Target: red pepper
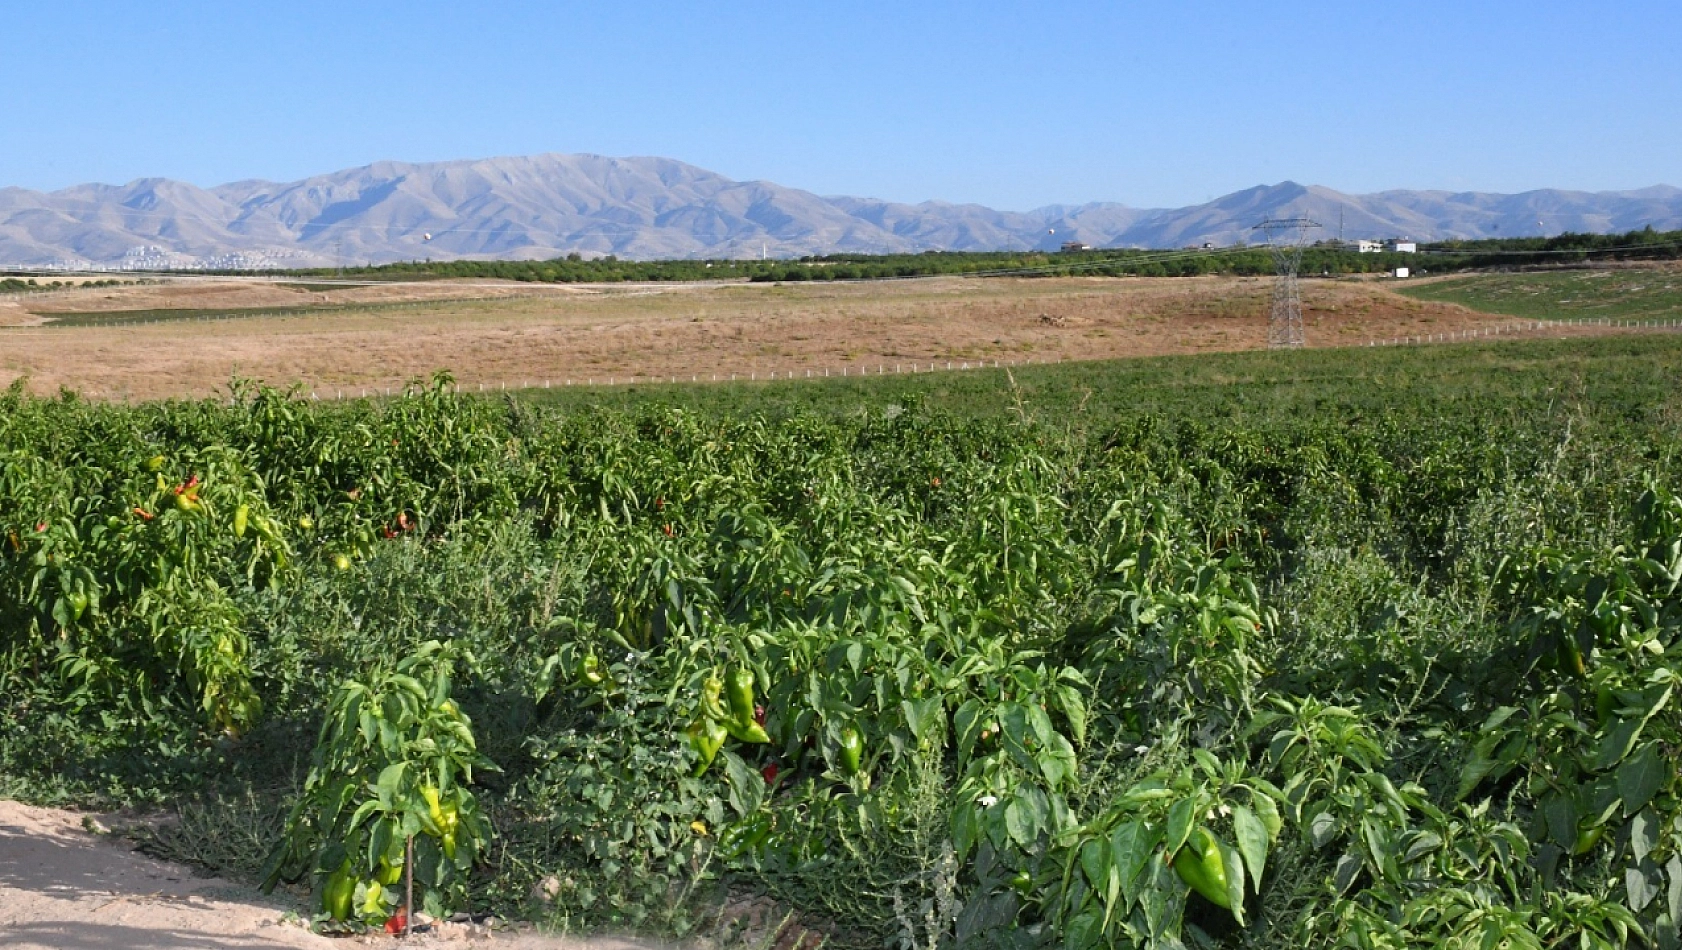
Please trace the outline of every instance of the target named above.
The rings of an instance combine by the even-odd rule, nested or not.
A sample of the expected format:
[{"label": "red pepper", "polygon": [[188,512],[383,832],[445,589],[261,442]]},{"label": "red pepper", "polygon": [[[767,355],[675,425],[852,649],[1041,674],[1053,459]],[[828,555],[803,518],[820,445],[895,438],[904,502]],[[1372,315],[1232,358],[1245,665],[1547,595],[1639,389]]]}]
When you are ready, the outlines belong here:
[{"label": "red pepper", "polygon": [[766,711],[764,705],[755,705],[754,710],[754,718],[756,723],[761,726],[765,726],[766,716]]},{"label": "red pepper", "polygon": [[35,530],[38,533],[44,533],[47,529],[48,525],[46,521],[41,521],[36,525]]},{"label": "red pepper", "polygon": [[401,934],[405,928],[406,918],[403,912],[399,910],[387,919],[384,927],[386,934],[393,935]]},{"label": "red pepper", "polygon": [[155,516],[138,507],[132,509],[134,514],[140,517],[145,521],[149,521],[153,520]]},{"label": "red pepper", "polygon": [[773,762],[763,767],[761,771],[765,781],[768,785],[774,783],[780,771],[777,763]]}]

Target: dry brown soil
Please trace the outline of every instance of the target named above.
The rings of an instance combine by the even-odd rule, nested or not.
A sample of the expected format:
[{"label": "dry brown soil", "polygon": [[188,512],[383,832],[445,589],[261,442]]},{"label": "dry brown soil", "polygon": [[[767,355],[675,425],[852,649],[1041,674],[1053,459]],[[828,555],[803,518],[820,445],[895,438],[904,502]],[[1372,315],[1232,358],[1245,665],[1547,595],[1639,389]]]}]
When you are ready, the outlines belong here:
[{"label": "dry brown soil", "polygon": [[[309,290],[270,282],[196,279],[144,286],[76,289],[0,298],[0,386],[25,375],[34,391],[49,393],[65,386],[96,398],[150,398],[223,393],[234,375],[313,390],[325,396],[395,387],[443,368],[453,372],[464,388],[640,380],[717,378],[924,369],[931,364],[1079,360],[1251,349],[1264,346],[1271,283],[1268,279],[1211,277],[1172,279],[943,279],[837,284],[540,285],[487,281],[447,281]],[[1419,302],[1391,292],[1382,280],[1304,280],[1304,321],[1310,346],[1358,345],[1379,338],[1446,333],[1513,322],[1454,305]],[[231,309],[301,305],[332,307],[320,313],[112,327],[53,327],[56,313],[195,308],[214,319]]]},{"label": "dry brown soil", "polygon": [[[88,832],[87,826],[100,827],[91,816],[0,800],[0,946],[10,950],[325,950],[355,945],[397,946],[397,940],[383,936],[333,940],[305,930],[285,902],[266,898],[249,889],[220,880],[195,877],[189,869],[151,859],[128,850],[121,838]],[[480,926],[442,924],[433,932],[412,938],[404,946],[498,950],[659,950],[656,944],[613,938],[562,938],[525,931],[493,930]]]}]

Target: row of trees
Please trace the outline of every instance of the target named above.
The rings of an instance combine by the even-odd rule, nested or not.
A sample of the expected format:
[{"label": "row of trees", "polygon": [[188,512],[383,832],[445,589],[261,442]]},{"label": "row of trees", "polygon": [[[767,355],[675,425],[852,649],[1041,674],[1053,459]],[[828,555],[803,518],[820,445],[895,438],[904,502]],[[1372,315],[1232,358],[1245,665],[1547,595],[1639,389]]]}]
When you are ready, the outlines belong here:
[{"label": "row of trees", "polygon": [[115,279],[97,280],[79,284],[67,281],[63,282],[55,280],[40,282],[33,278],[0,277],[0,293],[18,293],[59,289],[72,286],[103,287],[117,286],[126,282]]},{"label": "row of trees", "polygon": [[[1026,252],[927,252],[918,254],[810,256],[791,261],[670,260],[656,261],[624,261],[611,256],[586,261],[576,255],[549,261],[468,261],[408,262],[339,271],[314,270],[284,272],[304,278],[334,276],[375,280],[444,279],[498,279],[543,283],[669,282],[711,280],[745,280],[756,282],[874,280],[940,276],[1194,276],[1211,274],[1262,275],[1274,273],[1272,258],[1262,248],[1233,248],[1198,251],[1111,250],[1064,253]],[[1334,249],[1312,249],[1305,254],[1304,273],[1340,274],[1381,272],[1415,260],[1417,255],[1358,255]]]},{"label": "row of trees", "polygon": [[[1276,266],[1264,247],[1240,247],[1176,250],[1119,249],[1067,252],[1021,251],[931,251],[913,254],[832,254],[782,261],[703,259],[626,261],[611,255],[589,260],[576,253],[549,261],[414,261],[340,271],[320,270],[290,271],[302,277],[345,276],[379,280],[429,278],[478,278],[550,283],[648,281],[746,280],[760,282],[892,279],[937,276],[1146,276],[1169,277],[1211,275],[1258,276],[1272,274]],[[1521,266],[1567,265],[1606,260],[1670,260],[1682,255],[1682,231],[1659,232],[1651,228],[1619,234],[1563,234],[1547,238],[1508,238],[1423,244],[1418,254],[1360,254],[1332,241],[1305,250],[1302,273],[1332,275],[1387,272],[1399,266],[1441,272]]]}]

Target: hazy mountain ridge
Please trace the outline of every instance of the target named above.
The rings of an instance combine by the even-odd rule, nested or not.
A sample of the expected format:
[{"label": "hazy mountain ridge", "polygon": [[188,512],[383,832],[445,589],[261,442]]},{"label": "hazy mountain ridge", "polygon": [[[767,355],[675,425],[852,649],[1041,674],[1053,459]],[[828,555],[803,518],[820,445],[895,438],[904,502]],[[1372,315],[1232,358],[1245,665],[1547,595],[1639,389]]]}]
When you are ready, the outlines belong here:
[{"label": "hazy mountain ridge", "polygon": [[1262,218],[1303,215],[1319,220],[1324,238],[1472,238],[1580,231],[1682,228],[1682,189],[1662,185],[1631,191],[1594,193],[1548,189],[1515,194],[1399,190],[1359,196],[1292,182],[1251,188],[1185,209],[1142,209],[1104,202],[1014,212],[934,200],[915,204],[817,194],[764,181],[738,181],[671,159],[559,154],[422,164],[385,161],[287,183],[248,180],[207,188],[155,177],[120,185],[86,184],[48,193],[0,188],[0,263],[34,265],[315,266],[437,257],[543,259],[574,253],[640,258],[796,256],[811,254],[1055,248],[1068,239],[1099,247],[1167,247],[1245,241]]}]

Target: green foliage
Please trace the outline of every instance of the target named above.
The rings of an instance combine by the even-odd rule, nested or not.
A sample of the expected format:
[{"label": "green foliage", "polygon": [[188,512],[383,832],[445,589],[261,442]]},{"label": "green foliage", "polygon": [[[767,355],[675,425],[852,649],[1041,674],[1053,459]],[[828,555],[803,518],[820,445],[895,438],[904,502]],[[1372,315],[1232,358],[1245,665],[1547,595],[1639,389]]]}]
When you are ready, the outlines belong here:
[{"label": "green foliage", "polygon": [[230,589],[238,582],[255,589],[274,582],[287,567],[287,542],[265,503],[263,482],[235,455],[215,446],[162,455],[132,443],[113,471],[79,461],[49,468],[40,457],[19,450],[0,454],[0,486],[12,503],[5,541],[9,549],[0,581],[6,593],[0,613],[10,645],[33,644],[38,656],[50,662],[71,703],[93,707],[141,707],[192,696],[209,721],[233,735],[252,725],[262,705],[249,679],[250,642]]},{"label": "green foliage", "polygon": [[1429,411],[1467,432],[1469,450],[1478,446],[1469,431],[1495,420],[1558,417],[1566,405],[1591,404],[1598,413],[1654,422],[1674,408],[1676,362],[1682,358],[1682,334],[1646,334],[1563,340],[1506,340],[1496,343],[1434,344],[1429,347],[1317,348],[1286,354],[1268,351],[976,369],[971,371],[729,384],[663,384],[616,387],[558,387],[520,392],[521,402],[578,413],[607,410],[635,413],[655,404],[716,417],[758,413],[778,419],[805,414],[831,419],[922,409],[956,417],[995,421],[1024,407],[1027,416],[1051,426],[1114,427],[1134,440],[1175,439],[1182,420],[1215,421],[1261,454],[1260,437],[1288,417],[1347,422],[1358,433],[1377,433],[1392,422]]},{"label": "green foliage", "polygon": [[1417,299],[1456,303],[1481,311],[1542,320],[1577,319],[1644,320],[1669,320],[1682,318],[1682,275],[1674,270],[1644,269],[1605,269],[1520,273],[1482,274],[1426,283],[1409,283],[1398,286],[1400,292]]},{"label": "green foliage", "polygon": [[[1682,231],[1658,231],[1650,226],[1622,233],[1589,233],[1565,232],[1552,236],[1517,237],[1433,242],[1421,247],[1422,251],[1476,255],[1489,255],[1494,259],[1503,254],[1509,263],[1575,263],[1590,259],[1603,260],[1673,260],[1682,254]],[[1479,262],[1480,266],[1491,262]]]},{"label": "green foliage", "polygon": [[[1517,347],[1500,378],[1445,376],[1496,358],[1489,350],[1273,355],[1027,374],[986,397],[1023,410],[947,412],[891,387],[820,414],[764,395],[765,413],[652,403],[622,410],[455,397],[445,376],[389,401],[324,405],[241,385],[233,402],[108,406],[0,397],[0,789],[43,799],[180,801],[185,830],[156,842],[162,852],[249,874],[251,842],[214,837],[215,817],[291,815],[270,873],[316,886],[324,909],[376,921],[392,910],[391,859],[412,834],[429,907],[492,909],[566,924],[690,933],[735,889],[768,893],[843,946],[953,947],[1677,945],[1682,873],[1678,628],[1682,628],[1682,453],[1674,407],[1675,343],[1625,340],[1577,348]],[[1057,402],[1050,391],[1076,378],[1112,385],[1102,411]],[[1565,394],[1552,385],[1566,358],[1598,372]],[[722,733],[709,761],[693,727]]]},{"label": "green foliage", "polygon": [[0,293],[29,293],[74,287],[81,288],[102,288],[144,283],[148,281],[128,281],[116,279],[104,279],[85,281],[36,280],[36,278],[0,277]]},{"label": "green foliage", "polygon": [[[478,753],[468,720],[451,697],[458,648],[429,640],[390,670],[377,673],[366,683],[350,680],[340,686],[330,702],[309,774],[265,873],[265,888],[314,872],[324,894],[323,916],[340,922],[354,917],[375,925],[383,924],[407,900],[398,883],[405,873],[413,878],[426,911],[436,917],[448,914],[463,898],[462,874],[471,869],[492,833],[467,785],[472,784],[474,770],[495,769],[494,764]],[[355,887],[350,913],[333,902],[334,888]]]},{"label": "green foliage", "polygon": [[[831,254],[776,261],[709,259],[635,261],[609,255],[586,260],[576,254],[547,261],[413,261],[346,270],[309,270],[288,272],[303,277],[354,277],[372,280],[410,280],[418,278],[488,278],[550,283],[652,281],[748,280],[758,282],[791,282],[845,280],[884,280],[951,275],[1183,277],[1216,274],[1266,277],[1276,272],[1273,260],[1266,248],[1242,246],[1203,250],[1117,249],[1064,252],[1033,251],[934,251],[888,254]],[[1682,255],[1682,232],[1656,232],[1649,228],[1624,234],[1561,234],[1553,237],[1511,238],[1427,243],[1416,253],[1356,253],[1330,241],[1306,249],[1301,273],[1333,275],[1388,272],[1399,265],[1436,273],[1512,266],[1578,264],[1590,261],[1673,260]]]},{"label": "green foliage", "polygon": [[[840,254],[803,257],[797,260],[619,260],[611,256],[586,260],[570,257],[546,261],[447,261],[405,262],[344,271],[347,276],[377,280],[429,278],[501,279],[545,283],[738,280],[757,282],[794,282],[848,280],[891,280],[917,277],[1002,275],[1036,277],[1097,276],[1183,277],[1216,274],[1255,276],[1274,274],[1275,264],[1266,249],[1237,247],[1202,251],[1119,249],[1074,252],[1008,251],[977,252],[949,251],[878,255]],[[1463,267],[1461,256],[1357,254],[1333,246],[1310,248],[1303,260],[1304,274],[1382,273],[1402,263],[1451,270]],[[301,277],[336,275],[338,271],[291,271]]]}]

